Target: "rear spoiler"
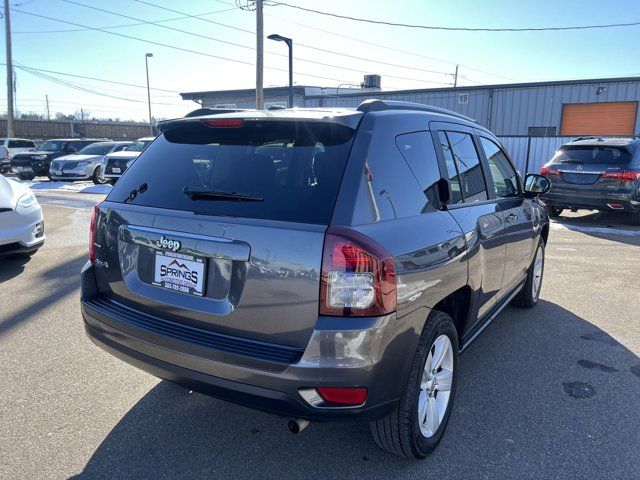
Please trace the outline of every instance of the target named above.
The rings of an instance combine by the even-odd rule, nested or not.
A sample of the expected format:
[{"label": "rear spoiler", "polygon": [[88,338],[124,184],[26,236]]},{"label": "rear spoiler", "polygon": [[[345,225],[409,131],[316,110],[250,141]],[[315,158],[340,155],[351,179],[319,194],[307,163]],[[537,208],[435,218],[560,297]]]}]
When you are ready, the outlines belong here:
[{"label": "rear spoiler", "polygon": [[[225,109],[205,108],[201,108],[190,112],[181,118],[189,118],[203,116],[222,114],[228,113],[232,113],[245,111],[245,109]],[[157,124],[157,129],[162,133],[167,124],[179,119],[175,119],[170,119],[159,121]]]}]

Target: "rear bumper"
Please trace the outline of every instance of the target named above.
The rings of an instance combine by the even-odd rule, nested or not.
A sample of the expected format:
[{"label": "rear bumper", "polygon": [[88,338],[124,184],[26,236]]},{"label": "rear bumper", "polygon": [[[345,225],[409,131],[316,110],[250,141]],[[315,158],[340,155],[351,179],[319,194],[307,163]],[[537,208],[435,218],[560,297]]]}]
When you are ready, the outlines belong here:
[{"label": "rear bumper", "polygon": [[[596,193],[586,194],[558,193],[550,192],[540,198],[546,205],[558,207],[607,211],[636,211],[640,210],[640,199],[630,193]],[[610,205],[620,206],[622,208],[612,208]]]},{"label": "rear bumper", "polygon": [[[92,266],[86,265],[82,275],[82,312],[87,334],[94,343],[119,358],[151,374],[220,399],[280,415],[318,421],[328,420],[365,419],[369,420],[383,417],[394,409],[406,381],[412,357],[409,353],[415,350],[421,327],[412,324],[427,317],[423,312],[398,319],[393,315],[362,320],[363,329],[335,331],[335,320],[328,317],[323,326],[320,321],[302,357],[291,364],[262,361],[212,348],[204,350],[201,344],[178,340],[177,336],[162,336],[140,326],[134,326],[124,318],[92,307],[95,302],[90,299],[96,292]],[[316,388],[320,386],[345,387],[365,387],[369,391],[365,403],[356,407],[319,406],[308,403],[300,394],[300,390]],[[350,345],[341,344],[346,339],[352,339]]]}]

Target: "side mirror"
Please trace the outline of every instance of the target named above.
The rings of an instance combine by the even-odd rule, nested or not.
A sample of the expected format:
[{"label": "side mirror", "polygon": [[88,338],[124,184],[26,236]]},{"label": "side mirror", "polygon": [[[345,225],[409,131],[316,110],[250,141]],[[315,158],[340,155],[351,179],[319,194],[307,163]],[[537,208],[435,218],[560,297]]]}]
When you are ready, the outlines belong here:
[{"label": "side mirror", "polygon": [[524,191],[525,197],[529,198],[533,198],[541,194],[547,193],[550,190],[551,184],[548,178],[544,176],[536,174],[527,174],[525,178],[525,186]]},{"label": "side mirror", "polygon": [[73,147],[69,147],[68,150],[69,153],[76,153],[78,150],[77,149]]},{"label": "side mirror", "polygon": [[441,210],[445,210],[447,204],[450,200],[451,195],[450,194],[450,186],[448,181],[443,178],[440,178],[437,183],[438,194],[440,202],[441,202],[440,207]]}]

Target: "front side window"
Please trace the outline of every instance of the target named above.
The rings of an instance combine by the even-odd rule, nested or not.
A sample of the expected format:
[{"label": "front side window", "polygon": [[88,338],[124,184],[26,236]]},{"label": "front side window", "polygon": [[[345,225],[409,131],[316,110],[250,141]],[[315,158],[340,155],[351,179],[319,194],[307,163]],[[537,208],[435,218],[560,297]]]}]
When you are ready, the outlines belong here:
[{"label": "front side window", "polygon": [[491,176],[493,180],[495,193],[498,198],[511,198],[519,196],[519,184],[517,174],[515,170],[506,156],[499,146],[493,141],[483,137],[479,137],[488,162]]}]

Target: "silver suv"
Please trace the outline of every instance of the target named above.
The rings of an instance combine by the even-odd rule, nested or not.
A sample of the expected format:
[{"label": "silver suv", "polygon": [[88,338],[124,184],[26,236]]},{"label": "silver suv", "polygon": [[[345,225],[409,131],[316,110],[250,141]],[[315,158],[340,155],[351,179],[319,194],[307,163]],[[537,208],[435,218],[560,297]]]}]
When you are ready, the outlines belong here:
[{"label": "silver suv", "polygon": [[549,188],[547,178],[529,174],[523,183],[497,139],[486,129],[453,112],[417,104],[371,100],[352,110],[306,109],[238,112],[180,119],[162,124],[162,133],[133,163],[92,215],[89,260],[82,272],[82,310],[87,334],[98,346],[151,374],[228,401],[289,417],[290,430],[298,432],[310,421],[366,419],[379,446],[399,455],[423,459],[438,443],[446,428],[459,378],[459,355],[508,303],[533,308],[540,295],[549,225],[545,207],[535,197]]}]

